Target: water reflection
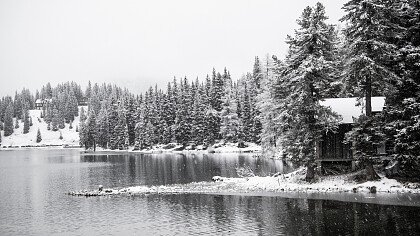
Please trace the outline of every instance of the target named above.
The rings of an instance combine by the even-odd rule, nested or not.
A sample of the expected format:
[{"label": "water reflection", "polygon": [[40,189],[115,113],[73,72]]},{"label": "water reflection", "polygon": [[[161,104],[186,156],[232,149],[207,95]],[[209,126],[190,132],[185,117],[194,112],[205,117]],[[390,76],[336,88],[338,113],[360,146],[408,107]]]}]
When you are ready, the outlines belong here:
[{"label": "water reflection", "polygon": [[226,177],[238,177],[236,171],[236,167],[250,167],[257,176],[265,176],[280,172],[288,172],[293,168],[283,161],[260,158],[247,154],[183,154],[126,154],[124,155],[82,155],[80,158],[81,162],[90,162],[94,163],[101,162],[113,164],[112,173],[108,173],[108,180],[112,175],[119,180],[118,184],[122,184],[155,185],[162,185],[206,181],[210,181],[213,176],[218,175]]},{"label": "water reflection", "polygon": [[[217,155],[109,155],[81,156],[77,150],[26,150],[0,152],[0,235],[49,235],[53,234],[72,235],[216,235],[402,235],[417,235],[420,230],[420,205],[410,206],[382,205],[347,201],[357,195],[335,196],[338,201],[302,198],[298,195],[270,196],[202,195],[194,194],[166,195],[154,195],[131,197],[119,196],[86,198],[64,195],[68,190],[93,189],[99,184],[122,187],[143,184],[165,184],[207,180],[213,175],[232,176],[237,175],[233,167],[249,165],[258,174],[267,174],[279,171],[288,171],[283,163],[270,160],[255,159],[250,156]],[[382,202],[378,197],[377,202],[383,204],[393,201]],[[397,198],[398,202],[408,198]]]}]

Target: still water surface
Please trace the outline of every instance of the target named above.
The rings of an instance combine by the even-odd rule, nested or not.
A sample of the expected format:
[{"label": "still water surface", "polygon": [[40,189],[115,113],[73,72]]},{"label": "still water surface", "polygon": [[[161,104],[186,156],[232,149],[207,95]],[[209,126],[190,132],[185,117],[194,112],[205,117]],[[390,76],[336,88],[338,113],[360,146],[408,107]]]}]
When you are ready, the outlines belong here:
[{"label": "still water surface", "polygon": [[420,231],[420,207],[348,202],[345,197],[339,201],[281,196],[202,195],[194,194],[166,195],[94,197],[90,198],[69,196],[64,194],[70,190],[95,189],[100,183],[106,187],[124,187],[140,185],[154,185],[208,181],[215,175],[230,177],[236,177],[235,166],[249,166],[259,175],[268,175],[273,173],[290,171],[290,167],[279,161],[254,158],[250,155],[227,154],[201,155],[161,154],[149,155],[81,155],[79,150],[58,150],[32,150],[0,151],[0,235],[283,235],[417,235]]}]

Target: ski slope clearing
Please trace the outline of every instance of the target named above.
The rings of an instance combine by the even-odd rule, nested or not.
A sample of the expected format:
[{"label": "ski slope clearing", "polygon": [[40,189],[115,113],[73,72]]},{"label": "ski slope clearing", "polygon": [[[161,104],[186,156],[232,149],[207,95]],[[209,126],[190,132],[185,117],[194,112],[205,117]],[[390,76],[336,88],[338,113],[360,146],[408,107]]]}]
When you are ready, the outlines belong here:
[{"label": "ski slope clearing", "polygon": [[[47,124],[41,116],[41,110],[30,110],[29,113],[33,124],[30,128],[28,134],[23,134],[23,129],[24,125],[22,120],[19,121],[19,128],[15,129],[12,135],[5,137],[4,135],[4,131],[2,131],[2,137],[1,148],[7,148],[11,147],[15,148],[26,147],[34,147],[57,146],[75,146],[79,147],[79,134],[76,130],[76,126],[79,126],[79,116],[75,118],[72,125],[72,129],[70,129],[69,124],[65,124],[65,128],[57,131],[47,130]],[[38,143],[36,142],[38,127],[41,133],[42,141]],[[16,118],[13,119],[13,125],[16,121]],[[60,131],[62,136],[63,139],[60,139]]]}]

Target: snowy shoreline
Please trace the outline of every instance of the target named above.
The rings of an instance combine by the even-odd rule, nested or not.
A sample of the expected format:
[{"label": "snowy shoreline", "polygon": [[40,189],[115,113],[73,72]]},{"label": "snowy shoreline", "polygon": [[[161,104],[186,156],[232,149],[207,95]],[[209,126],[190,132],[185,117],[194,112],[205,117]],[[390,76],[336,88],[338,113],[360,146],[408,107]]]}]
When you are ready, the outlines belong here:
[{"label": "snowy shoreline", "polygon": [[304,168],[300,168],[293,172],[276,176],[262,177],[228,178],[217,176],[213,177],[213,182],[196,182],[185,184],[180,184],[156,186],[137,186],[122,188],[107,188],[100,190],[92,190],[70,191],[68,194],[72,196],[102,196],[121,195],[130,196],[154,194],[215,194],[262,195],[282,195],[284,194],[292,196],[296,194],[334,194],[339,194],[345,196],[352,196],[355,194],[368,194],[371,198],[380,195],[388,196],[391,195],[412,195],[420,198],[420,188],[419,184],[413,183],[407,183],[403,184],[393,179],[389,179],[383,176],[377,181],[370,181],[362,183],[358,183],[349,180],[349,174],[334,176],[323,176],[313,183],[304,182],[304,177],[306,172]]},{"label": "snowy shoreline", "polygon": [[183,145],[177,145],[173,148],[166,149],[162,147],[166,145],[156,145],[152,149],[134,150],[134,146],[125,150],[121,150],[117,149],[113,150],[98,147],[94,153],[92,150],[86,150],[78,145],[58,144],[25,145],[5,146],[0,147],[0,151],[3,150],[38,149],[80,149],[84,155],[100,155],[120,153],[132,153],[149,154],[182,153],[254,153],[256,154],[261,153],[261,147],[258,145],[252,143],[248,144],[250,146],[243,148],[238,148],[235,143],[229,143],[225,144],[219,144],[216,148],[212,147],[208,149],[196,149],[188,148],[180,150],[179,149]]}]

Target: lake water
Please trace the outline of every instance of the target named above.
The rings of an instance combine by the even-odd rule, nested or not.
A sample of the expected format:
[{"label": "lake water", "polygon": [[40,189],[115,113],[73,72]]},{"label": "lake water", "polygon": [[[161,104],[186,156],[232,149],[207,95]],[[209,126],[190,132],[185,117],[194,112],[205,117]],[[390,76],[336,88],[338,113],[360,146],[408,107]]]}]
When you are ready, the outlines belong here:
[{"label": "lake water", "polygon": [[199,181],[210,181],[213,175],[236,177],[235,167],[249,166],[257,175],[268,175],[273,173],[290,171],[290,167],[279,161],[255,158],[250,155],[226,154],[198,155],[163,154],[145,155],[135,154],[115,155],[82,155],[79,150],[58,150],[32,150],[0,151],[0,235],[373,235],[418,235],[420,231],[420,209],[419,198],[415,196],[397,196],[380,198],[373,202],[378,204],[359,202],[361,195],[331,195],[333,200],[322,200],[326,196],[316,195],[284,194],[280,196],[262,196],[187,194],[138,196],[76,197],[65,195],[70,190],[96,189],[99,184],[109,187],[124,187],[140,185],[158,185]]}]

